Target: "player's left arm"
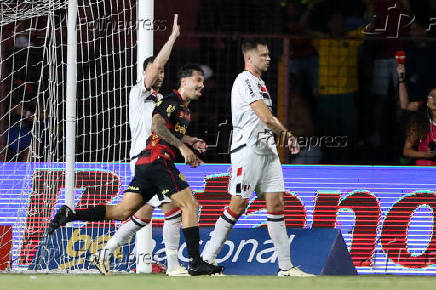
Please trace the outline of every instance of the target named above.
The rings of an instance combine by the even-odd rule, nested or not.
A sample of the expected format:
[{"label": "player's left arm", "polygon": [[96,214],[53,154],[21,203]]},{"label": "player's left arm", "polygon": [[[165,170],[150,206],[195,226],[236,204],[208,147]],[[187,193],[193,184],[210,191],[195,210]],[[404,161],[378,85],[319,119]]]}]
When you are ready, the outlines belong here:
[{"label": "player's left arm", "polygon": [[197,155],[190,150],[184,143],[181,139],[179,139],[173,134],[171,132],[166,126],[166,121],[164,117],[159,113],[154,113],[152,121],[152,130],[161,138],[170,144],[178,148],[185,159],[185,163],[191,165],[191,167],[197,167],[201,164],[203,164],[203,161],[197,157]]},{"label": "player's left arm", "polygon": [[292,154],[296,154],[300,151],[299,146],[295,136],[286,128],[284,126],[278,119],[278,118],[274,116],[266,105],[263,100],[256,100],[249,105],[262,122],[264,122],[270,130],[271,130],[281,138],[286,138],[289,148]]}]

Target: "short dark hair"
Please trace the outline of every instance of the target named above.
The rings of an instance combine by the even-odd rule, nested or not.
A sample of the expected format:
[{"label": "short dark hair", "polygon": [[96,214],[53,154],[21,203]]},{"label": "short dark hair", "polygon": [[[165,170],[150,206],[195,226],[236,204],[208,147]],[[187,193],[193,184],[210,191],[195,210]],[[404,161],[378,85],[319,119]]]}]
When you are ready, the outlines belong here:
[{"label": "short dark hair", "polygon": [[145,71],[148,65],[154,61],[156,57],[155,56],[151,56],[147,58],[146,58],[143,63],[143,71]]},{"label": "short dark hair", "polygon": [[249,51],[257,48],[258,45],[262,45],[267,46],[267,44],[266,40],[258,38],[250,38],[248,39],[244,39],[241,45],[241,49],[244,54]]},{"label": "short dark hair", "polygon": [[177,84],[176,88],[180,88],[181,84],[181,79],[185,77],[191,77],[194,71],[198,71],[202,73],[204,76],[204,72],[202,68],[198,64],[190,63],[189,64],[185,64],[185,65],[181,67],[177,73]]}]

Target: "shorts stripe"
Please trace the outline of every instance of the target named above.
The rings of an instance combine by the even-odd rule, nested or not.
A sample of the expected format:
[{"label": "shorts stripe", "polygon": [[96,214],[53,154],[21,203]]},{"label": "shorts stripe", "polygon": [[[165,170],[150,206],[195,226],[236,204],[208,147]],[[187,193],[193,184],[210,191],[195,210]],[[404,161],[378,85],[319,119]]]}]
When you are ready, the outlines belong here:
[{"label": "shorts stripe", "polygon": [[175,185],[176,192],[180,191],[174,175],[169,168],[167,162],[167,160],[164,160],[164,163],[167,170],[170,174],[174,182],[174,187]]},{"label": "shorts stripe", "polygon": [[178,213],[180,214],[177,214],[171,217],[165,218],[165,220],[171,220],[179,218],[182,216],[182,213]]},{"label": "shorts stripe", "polygon": [[182,210],[178,207],[176,208],[175,208],[170,211],[166,213],[163,214],[167,217],[175,213],[177,213],[175,212]]}]

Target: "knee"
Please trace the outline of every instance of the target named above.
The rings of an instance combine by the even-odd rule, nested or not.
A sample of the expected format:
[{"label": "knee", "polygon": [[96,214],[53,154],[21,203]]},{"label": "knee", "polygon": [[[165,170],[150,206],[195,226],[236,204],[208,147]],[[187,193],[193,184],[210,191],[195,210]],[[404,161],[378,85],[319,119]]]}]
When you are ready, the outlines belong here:
[{"label": "knee", "polygon": [[193,198],[189,200],[182,205],[180,206],[182,210],[183,211],[198,212],[199,206],[198,201],[195,199]]},{"label": "knee", "polygon": [[248,200],[242,200],[240,201],[236,201],[238,202],[232,201],[229,207],[231,211],[239,216],[243,214],[248,204]]},{"label": "knee", "polygon": [[128,219],[133,215],[134,211],[134,210],[128,208],[126,209],[121,209],[119,212],[118,216],[118,220],[123,221],[127,220]]}]

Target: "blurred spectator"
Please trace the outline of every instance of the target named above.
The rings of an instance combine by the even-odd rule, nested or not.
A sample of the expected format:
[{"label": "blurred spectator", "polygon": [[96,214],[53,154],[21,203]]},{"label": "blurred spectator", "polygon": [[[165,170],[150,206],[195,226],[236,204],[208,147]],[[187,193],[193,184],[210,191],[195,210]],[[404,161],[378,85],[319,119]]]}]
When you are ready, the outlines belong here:
[{"label": "blurred spectator", "polygon": [[[358,49],[362,42],[360,30],[346,31],[344,25],[344,16],[338,11],[332,11],[328,16],[327,21],[328,33],[314,33],[314,36],[319,38],[313,40],[313,45],[318,50],[319,64],[318,105],[315,121],[316,120],[321,136],[331,137],[348,136],[348,144],[352,146],[354,138],[356,135],[356,118],[355,95],[358,89]],[[324,146],[323,151],[323,163],[345,163],[349,160],[350,146],[346,148],[328,148],[328,146]]]},{"label": "blurred spectator", "polygon": [[396,154],[392,154],[392,149],[397,141],[396,136],[395,98],[395,89],[397,86],[397,79],[395,70],[396,66],[395,55],[396,51],[404,49],[404,41],[399,39],[399,37],[408,36],[408,25],[412,18],[406,17],[409,13],[406,1],[400,0],[373,0],[371,4],[373,18],[371,23],[366,28],[366,33],[369,39],[374,38],[370,43],[372,44],[374,61],[373,65],[371,85],[371,93],[372,101],[371,108],[373,124],[371,125],[373,134],[370,138],[371,144],[376,147],[380,147],[382,151],[380,155],[387,158],[384,162],[389,163],[393,162]]},{"label": "blurred spectator", "polygon": [[428,36],[424,22],[414,22],[411,26],[410,31],[410,35],[412,39],[407,45],[406,50],[406,60],[407,74],[406,78],[407,86],[410,95],[414,97],[416,96],[423,97],[428,91],[434,83],[434,69],[436,66],[436,58],[435,54],[436,48],[436,40],[430,40],[426,37]]},{"label": "blurred spectator", "polygon": [[18,79],[14,81],[14,87],[11,96],[11,114],[9,124],[11,125],[7,131],[7,143],[9,146],[7,152],[7,161],[27,161],[29,149],[32,139],[32,134],[33,118],[36,105],[35,104],[33,88],[22,80]]},{"label": "blurred spectator", "polygon": [[309,18],[314,5],[321,2],[324,0],[318,0],[310,2],[306,7],[296,0],[288,2],[285,8],[285,32],[297,37],[290,40],[291,50],[290,66],[291,80],[291,86],[296,94],[310,100],[313,107],[313,100],[318,84],[318,58],[317,53],[312,44],[312,41],[310,37],[311,29],[309,25]]},{"label": "blurred spectator", "polygon": [[406,130],[406,140],[404,145],[403,154],[404,156],[416,159],[415,165],[422,166],[436,166],[436,87],[431,89],[427,98],[427,102],[418,107],[418,111],[416,115],[412,120]]},{"label": "blurred spectator", "polygon": [[397,66],[397,71],[399,83],[399,93],[400,105],[403,110],[412,111],[416,112],[406,129],[406,139],[404,145],[403,152],[403,156],[415,159],[415,165],[422,166],[436,166],[436,86],[431,86],[426,101],[410,101],[406,81],[406,70],[404,65],[401,64]]},{"label": "blurred spectator", "polygon": [[297,139],[300,146],[300,154],[290,156],[290,163],[297,164],[320,164],[322,153],[320,147],[320,138],[315,135],[312,116],[312,109],[307,99],[303,98],[297,94],[292,94],[292,98],[290,100],[288,108],[289,123],[289,127],[296,128],[292,131],[298,137]]}]

